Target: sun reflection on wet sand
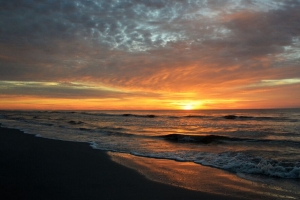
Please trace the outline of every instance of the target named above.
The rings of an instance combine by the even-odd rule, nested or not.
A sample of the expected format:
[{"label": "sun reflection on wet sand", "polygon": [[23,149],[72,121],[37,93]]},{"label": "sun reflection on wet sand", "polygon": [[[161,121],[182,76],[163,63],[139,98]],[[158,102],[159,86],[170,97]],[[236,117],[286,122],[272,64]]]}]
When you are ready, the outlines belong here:
[{"label": "sun reflection on wet sand", "polygon": [[176,186],[198,191],[248,199],[272,199],[276,198],[283,199],[296,199],[295,194],[294,194],[287,190],[273,185],[261,184],[240,178],[234,174],[213,168],[203,166],[190,162],[179,162],[170,160],[139,157],[123,153],[107,152],[113,161],[138,171],[149,179],[155,181]]}]

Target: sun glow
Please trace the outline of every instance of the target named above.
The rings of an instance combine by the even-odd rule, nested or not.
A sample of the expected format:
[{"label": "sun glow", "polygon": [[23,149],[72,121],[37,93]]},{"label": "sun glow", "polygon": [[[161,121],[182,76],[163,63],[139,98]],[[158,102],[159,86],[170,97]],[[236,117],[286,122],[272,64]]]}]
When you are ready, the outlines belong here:
[{"label": "sun glow", "polygon": [[191,110],[200,109],[202,103],[198,101],[181,101],[183,102],[179,102],[177,105],[181,108],[179,109],[186,110]]},{"label": "sun glow", "polygon": [[191,104],[186,104],[188,105],[184,105],[182,108],[185,110],[193,110],[194,106]]}]

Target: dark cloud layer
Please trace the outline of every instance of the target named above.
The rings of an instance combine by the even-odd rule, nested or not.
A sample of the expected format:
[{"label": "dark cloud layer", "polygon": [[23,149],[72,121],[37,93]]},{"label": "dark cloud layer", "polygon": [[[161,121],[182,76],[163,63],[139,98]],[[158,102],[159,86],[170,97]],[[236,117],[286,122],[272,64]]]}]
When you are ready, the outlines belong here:
[{"label": "dark cloud layer", "polygon": [[[244,0],[240,1],[230,0],[197,0],[193,1],[183,0],[114,0],[110,1],[98,0],[16,0],[12,1],[0,0],[0,81],[46,81],[69,82],[80,81],[127,90],[178,92],[191,91],[196,93],[210,90],[211,95],[216,94],[222,96],[225,87],[229,91],[237,91],[241,88],[260,83],[265,80],[282,80],[289,79],[298,80],[300,76],[300,0],[275,1],[269,0]],[[296,81],[290,84],[300,84]],[[260,87],[270,87],[264,84]]]}]

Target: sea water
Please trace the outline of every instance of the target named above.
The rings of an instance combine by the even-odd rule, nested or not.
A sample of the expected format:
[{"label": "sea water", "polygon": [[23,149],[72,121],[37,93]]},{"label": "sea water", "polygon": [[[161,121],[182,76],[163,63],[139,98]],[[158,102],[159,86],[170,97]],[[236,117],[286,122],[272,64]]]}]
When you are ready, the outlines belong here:
[{"label": "sea water", "polygon": [[255,180],[260,176],[260,182],[272,178],[287,181],[299,182],[300,178],[300,109],[272,109],[268,110],[211,110],[189,111],[0,111],[0,122],[2,126],[20,129],[27,133],[34,134],[41,137],[69,141],[89,142],[93,148],[98,149],[135,155],[136,156],[168,159],[183,162],[189,162],[220,169],[233,173],[241,177]]}]

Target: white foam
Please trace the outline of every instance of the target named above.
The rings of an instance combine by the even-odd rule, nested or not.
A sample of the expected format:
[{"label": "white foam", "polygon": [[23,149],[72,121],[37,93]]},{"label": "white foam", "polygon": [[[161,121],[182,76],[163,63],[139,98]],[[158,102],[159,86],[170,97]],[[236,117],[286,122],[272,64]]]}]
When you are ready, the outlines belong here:
[{"label": "white foam", "polygon": [[97,149],[98,147],[97,143],[95,142],[89,142],[90,146],[94,149]]},{"label": "white foam", "polygon": [[262,158],[257,157],[253,157],[242,153],[228,152],[218,154],[204,153],[199,157],[195,160],[195,163],[227,170],[232,172],[239,173],[256,174],[265,175],[273,177],[287,178],[291,178],[300,179],[300,169],[297,163],[279,162],[274,161],[270,160],[266,160]]}]

